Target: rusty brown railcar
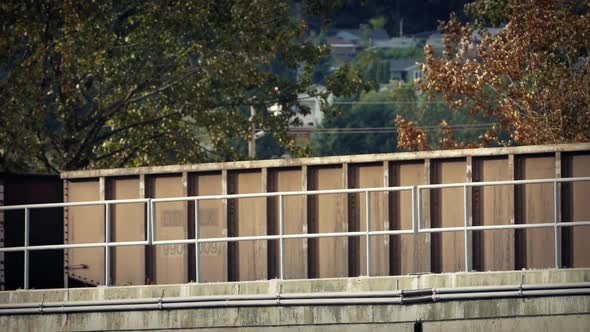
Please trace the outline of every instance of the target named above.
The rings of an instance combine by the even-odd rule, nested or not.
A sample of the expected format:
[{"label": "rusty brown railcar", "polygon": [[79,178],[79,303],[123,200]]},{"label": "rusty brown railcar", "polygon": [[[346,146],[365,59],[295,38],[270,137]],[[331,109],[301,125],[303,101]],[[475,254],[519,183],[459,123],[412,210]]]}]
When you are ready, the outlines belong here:
[{"label": "rusty brown railcar", "polygon": [[[576,144],[476,149],[237,162],[63,172],[64,201],[165,197],[395,186],[590,176],[590,143]],[[371,240],[372,275],[395,275],[426,272],[452,272],[465,270],[463,231],[441,233],[373,236]],[[553,183],[473,187],[468,203],[468,216],[473,225],[493,225],[554,222]],[[469,239],[473,249],[473,269],[478,270],[506,270],[553,267],[555,262],[553,228],[542,229],[474,231]],[[317,278],[365,275],[365,237],[286,239],[286,278]],[[184,283],[194,279],[194,245],[149,246],[111,248],[112,282],[117,285]],[[328,232],[365,231],[365,192],[312,196],[290,196],[285,198],[285,221],[287,234]],[[279,276],[278,240],[200,244],[201,282],[271,279]],[[269,197],[200,201],[200,237],[250,236],[279,234],[278,198]],[[463,188],[425,189],[422,196],[422,223],[424,227],[443,227],[464,226]],[[407,192],[382,192],[371,194],[371,230],[412,229],[411,193]],[[155,227],[158,240],[194,238],[194,215],[193,202],[155,203]],[[64,217],[66,243],[99,242],[104,241],[104,207],[68,207]],[[111,239],[117,241],[143,240],[147,220],[144,204],[113,205],[111,212]],[[590,182],[559,184],[558,215],[562,222],[590,221]],[[66,249],[64,264],[88,268],[68,271],[70,278],[92,284],[104,284],[104,249]],[[564,228],[560,236],[563,267],[590,267],[589,245],[590,227]]]}]

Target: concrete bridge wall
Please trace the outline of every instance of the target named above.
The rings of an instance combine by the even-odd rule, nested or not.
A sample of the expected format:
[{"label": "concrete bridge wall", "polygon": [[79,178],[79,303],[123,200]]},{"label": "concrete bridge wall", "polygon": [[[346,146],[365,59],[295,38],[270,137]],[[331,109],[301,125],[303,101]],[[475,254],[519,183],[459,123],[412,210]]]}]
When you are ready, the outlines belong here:
[{"label": "concrete bridge wall", "polygon": [[[402,331],[492,330],[513,331],[529,330],[542,331],[586,331],[590,325],[590,294],[586,295],[483,299],[463,301],[445,301],[416,304],[395,304],[283,305],[251,306],[186,309],[133,310],[114,312],[93,311],[72,313],[12,315],[0,314],[0,331],[56,331],[131,330],[232,331],[239,327],[241,331],[277,330],[287,331],[389,331],[393,328]],[[344,292],[366,292],[422,289],[427,288],[576,283],[590,282],[590,269],[570,269],[566,270],[544,270],[501,272],[435,274],[392,277],[346,278],[316,280],[264,281],[231,283],[189,284],[159,286],[103,287],[79,289],[38,290],[0,292],[0,310],[10,304],[61,302],[72,304],[78,301],[91,301],[151,298],[247,294],[274,294]]]}]

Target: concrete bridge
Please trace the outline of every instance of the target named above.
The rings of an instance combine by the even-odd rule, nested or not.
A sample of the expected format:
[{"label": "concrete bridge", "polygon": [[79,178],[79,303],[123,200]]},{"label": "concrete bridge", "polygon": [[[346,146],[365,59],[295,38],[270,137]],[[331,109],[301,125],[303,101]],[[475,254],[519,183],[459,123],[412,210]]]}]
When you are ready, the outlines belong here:
[{"label": "concrete bridge", "polygon": [[0,331],[92,331],[99,330],[128,331],[133,330],[232,331],[238,328],[242,331],[278,330],[283,331],[405,331],[490,330],[513,331],[527,330],[544,331],[587,331],[590,326],[590,269],[560,269],[501,272],[471,272],[398,276],[297,280],[281,280],[142,286],[81,288],[46,290],[21,290],[0,292]]}]

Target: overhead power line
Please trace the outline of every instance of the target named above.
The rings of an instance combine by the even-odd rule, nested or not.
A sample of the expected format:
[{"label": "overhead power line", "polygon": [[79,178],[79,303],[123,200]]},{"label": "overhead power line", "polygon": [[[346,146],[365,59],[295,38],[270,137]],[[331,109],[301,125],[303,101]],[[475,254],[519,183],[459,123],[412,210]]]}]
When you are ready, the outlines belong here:
[{"label": "overhead power line", "polygon": [[382,105],[391,104],[447,104],[447,102],[443,101],[421,101],[423,102],[415,101],[393,101],[381,102],[359,101],[353,101],[349,102],[333,102],[330,104],[339,105],[346,105],[367,104],[372,104],[379,105],[384,104]]},{"label": "overhead power line", "polygon": [[[288,131],[291,133],[297,133],[332,134],[362,134],[385,133],[398,133],[398,127],[360,127],[358,128],[293,128]],[[467,124],[449,125],[448,128],[457,131],[485,130],[491,128],[493,124],[491,123],[483,123],[481,124]],[[416,126],[417,129],[427,132],[437,132],[441,130],[440,126]]]},{"label": "overhead power line", "polygon": [[[294,134],[303,134],[307,133],[320,134],[385,134],[398,133],[398,127],[367,127],[345,128],[335,128],[337,127],[327,128],[317,127],[315,128],[292,128],[288,130],[289,133]],[[464,131],[483,130],[492,128],[493,123],[481,123],[477,124],[461,124],[449,125],[447,128],[454,130],[458,132]],[[433,125],[429,126],[416,126],[416,129],[426,132],[437,132],[441,131],[441,127],[437,125]],[[260,128],[255,130],[255,132],[270,132],[270,130]],[[202,137],[209,137],[206,134],[196,135]]]},{"label": "overhead power line", "polygon": [[[395,129],[398,127],[344,127],[346,128],[338,127],[333,127],[329,128],[321,127],[313,127],[305,128],[302,127],[298,128],[292,128],[291,130],[313,131],[340,130],[350,131],[361,130],[386,130]],[[454,129],[467,128],[492,127],[493,123],[481,123],[477,124],[462,124],[448,125],[448,128]],[[427,126],[425,125],[423,126],[416,126],[417,129],[440,129],[440,125],[431,125]]]}]

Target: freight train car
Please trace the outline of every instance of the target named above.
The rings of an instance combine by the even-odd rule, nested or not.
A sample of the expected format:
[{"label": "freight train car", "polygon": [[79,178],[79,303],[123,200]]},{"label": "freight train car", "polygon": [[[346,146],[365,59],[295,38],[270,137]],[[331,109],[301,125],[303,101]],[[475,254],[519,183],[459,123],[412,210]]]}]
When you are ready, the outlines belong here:
[{"label": "freight train car", "polygon": [[[22,174],[0,173],[0,205],[13,205],[61,202],[63,198],[62,189],[62,183],[58,175]],[[31,274],[30,287],[35,288],[59,288],[64,286],[64,279],[63,250],[50,250],[30,253]],[[33,210],[30,216],[30,245],[41,245],[62,243],[64,238],[63,217],[63,209],[55,209]],[[22,246],[24,242],[24,211],[20,210],[6,211],[0,210],[0,247],[9,247]],[[23,252],[0,253],[0,290],[15,289],[22,287],[23,283]]]},{"label": "freight train car", "polygon": [[[355,188],[410,186],[430,184],[546,179],[590,176],[590,144],[577,144],[475,149],[219,163],[62,172],[65,202],[276,192]],[[513,229],[473,231],[468,238],[461,232],[437,232],[413,234],[372,236],[370,244],[371,275],[398,275],[427,272],[451,272],[471,269],[480,271],[549,268],[557,263],[563,267],[590,267],[590,227],[561,227],[557,238],[553,228]],[[590,182],[558,183],[536,183],[473,187],[466,197],[461,187],[424,189],[421,198],[421,225],[425,228],[462,227],[466,219],[472,225],[478,226],[590,221]],[[201,243],[198,254],[191,244],[116,247],[109,249],[110,277],[115,285],[183,283],[194,280],[195,254],[199,255],[200,282],[272,279],[279,276],[279,240],[252,241]],[[357,276],[366,274],[365,237],[327,237],[286,240],[284,277],[291,279]],[[361,193],[285,196],[283,217],[286,234],[365,231],[366,197]],[[278,197],[252,197],[201,201],[198,216],[201,238],[249,236],[278,234],[280,226]],[[67,243],[102,242],[107,235],[113,241],[140,241],[146,238],[147,210],[144,203],[114,204],[108,211],[102,206],[77,206],[64,209],[64,238]],[[373,192],[370,202],[371,231],[413,229],[412,192]],[[161,240],[194,239],[195,211],[193,201],[156,203],[153,210],[156,239]],[[98,285],[105,283],[105,248],[76,248],[64,251],[69,280]],[[473,253],[472,266],[465,266],[465,238]],[[105,235],[105,213],[109,213],[110,231]]]}]

